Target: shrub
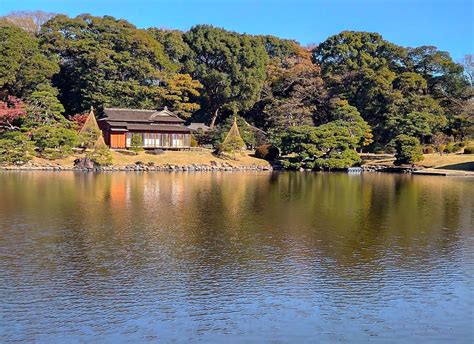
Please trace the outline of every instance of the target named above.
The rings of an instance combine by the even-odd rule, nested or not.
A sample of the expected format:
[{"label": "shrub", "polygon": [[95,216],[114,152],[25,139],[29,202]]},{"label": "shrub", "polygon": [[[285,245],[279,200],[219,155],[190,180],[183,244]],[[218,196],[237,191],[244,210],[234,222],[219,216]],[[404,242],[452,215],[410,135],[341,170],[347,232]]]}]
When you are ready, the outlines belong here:
[{"label": "shrub", "polygon": [[50,148],[48,147],[40,150],[38,153],[39,156],[46,159],[51,160],[61,159],[69,156],[73,154],[72,148],[67,146],[62,146],[64,147],[56,148]]},{"label": "shrub", "polygon": [[453,144],[455,143],[449,142],[446,146],[443,151],[445,153],[453,153],[457,151],[459,149]]},{"label": "shrub", "polygon": [[48,159],[54,159],[66,157],[72,154],[72,148],[79,144],[79,134],[75,131],[64,127],[44,126],[33,131],[32,138],[39,152],[39,155]]},{"label": "shrub", "polygon": [[396,164],[403,164],[414,163],[422,160],[423,156],[419,141],[417,138],[402,134],[397,136],[394,140],[393,144],[395,148],[395,152]]},{"label": "shrub", "polygon": [[86,157],[93,161],[94,162],[98,165],[103,166],[107,166],[112,165],[113,161],[113,158],[109,148],[105,146],[102,146],[97,148],[92,151],[86,153]]},{"label": "shrub", "polygon": [[468,146],[464,148],[464,154],[474,154],[474,146]]},{"label": "shrub", "polygon": [[446,147],[450,140],[448,136],[441,132],[437,132],[432,136],[431,141],[435,151],[442,155]]},{"label": "shrub", "polygon": [[316,159],[314,166],[315,168],[324,169],[341,169],[354,166],[359,165],[361,161],[360,156],[355,151],[350,149],[340,151],[334,150],[322,158]]},{"label": "shrub", "polygon": [[134,156],[138,154],[137,152],[136,154],[136,152],[124,149],[115,149],[115,152],[117,152],[124,155],[130,156]]},{"label": "shrub", "polygon": [[203,129],[197,129],[193,134],[192,136],[196,141],[199,147],[200,146],[207,145],[211,145],[216,141],[220,140],[220,133],[217,132],[217,130],[213,129],[206,131],[201,130]]},{"label": "shrub", "polygon": [[218,150],[219,154],[226,153],[231,153],[234,160],[236,159],[235,152],[238,151],[240,152],[245,147],[245,143],[240,134],[236,119],[234,119],[234,122],[229,131],[223,142],[219,146]]},{"label": "shrub", "polygon": [[437,146],[437,150],[440,155],[441,155],[445,152],[446,146],[445,144],[441,144]]},{"label": "shrub", "polygon": [[82,147],[89,148],[93,148],[101,134],[100,130],[96,128],[87,128],[87,130],[85,130],[81,133],[79,134],[80,140],[80,144]]},{"label": "shrub", "polygon": [[141,166],[145,164],[141,161],[137,161],[136,160],[135,165]]},{"label": "shrub", "polygon": [[133,133],[131,139],[130,149],[135,152],[137,153],[141,151],[143,151],[143,139],[142,135],[135,133]]},{"label": "shrub", "polygon": [[235,152],[238,151],[240,152],[243,148],[245,144],[243,140],[240,136],[231,136],[226,139],[223,143],[219,145],[219,152],[222,153],[222,152],[227,153],[232,153],[233,155],[234,160],[235,158]]},{"label": "shrub", "polygon": [[258,147],[255,152],[255,157],[271,161],[275,160],[279,155],[279,149],[276,147],[270,144],[265,144]]},{"label": "shrub", "polygon": [[238,134],[244,142],[242,146],[243,148],[250,147],[255,147],[257,140],[255,133],[256,131],[254,128],[248,125],[244,118],[240,117],[235,117],[229,116],[225,121],[215,128],[206,132],[206,135],[211,139],[213,144],[218,147],[220,142],[224,142],[229,132],[232,132],[233,134],[238,133]]},{"label": "shrub", "polygon": [[147,149],[146,154],[155,155],[160,155],[165,153],[164,150],[160,149],[154,149],[152,150],[148,150]]},{"label": "shrub", "polygon": [[7,164],[21,165],[27,162],[32,159],[34,148],[32,143],[27,136],[21,133],[14,132],[4,135],[4,138],[0,139],[0,163]]},{"label": "shrub", "polygon": [[149,167],[151,167],[155,166],[155,163],[151,161],[149,161],[149,163],[148,161],[146,165]]},{"label": "shrub", "polygon": [[434,153],[434,150],[432,146],[426,146],[424,147],[423,148],[423,154],[430,154]]},{"label": "shrub", "polygon": [[198,145],[199,147],[198,142],[194,136],[195,135],[191,135],[191,139],[190,144],[191,147],[198,147]]},{"label": "shrub", "polygon": [[359,156],[355,151],[356,140],[353,138],[349,125],[341,125],[340,122],[334,121],[317,127],[309,126],[290,127],[287,131],[281,138],[281,148],[282,154],[290,157],[285,158],[282,163],[284,167],[295,168],[307,168],[311,169],[316,168],[320,169],[345,168],[357,165],[361,160]]}]

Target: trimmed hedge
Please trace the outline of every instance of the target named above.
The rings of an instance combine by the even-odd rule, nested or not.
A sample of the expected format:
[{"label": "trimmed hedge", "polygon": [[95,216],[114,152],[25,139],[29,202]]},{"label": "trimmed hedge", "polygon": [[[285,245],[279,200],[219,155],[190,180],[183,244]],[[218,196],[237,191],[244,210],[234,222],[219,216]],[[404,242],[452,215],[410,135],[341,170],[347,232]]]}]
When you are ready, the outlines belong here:
[{"label": "trimmed hedge", "polygon": [[464,148],[464,154],[474,154],[474,146],[468,146]]},{"label": "trimmed hedge", "polygon": [[255,152],[255,157],[271,161],[276,159],[279,155],[280,153],[278,148],[270,144],[265,144],[258,147]]},{"label": "trimmed hedge", "polygon": [[434,153],[434,150],[432,146],[426,146],[424,147],[423,148],[423,154],[430,154]]}]

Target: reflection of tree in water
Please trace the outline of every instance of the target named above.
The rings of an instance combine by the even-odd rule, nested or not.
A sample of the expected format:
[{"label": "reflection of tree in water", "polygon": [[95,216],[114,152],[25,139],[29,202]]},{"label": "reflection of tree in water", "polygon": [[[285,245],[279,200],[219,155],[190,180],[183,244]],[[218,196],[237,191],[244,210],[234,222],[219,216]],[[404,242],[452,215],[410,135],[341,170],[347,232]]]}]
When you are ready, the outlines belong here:
[{"label": "reflection of tree in water", "polygon": [[473,200],[473,186],[465,180],[415,176],[399,176],[376,174],[349,176],[344,174],[266,173],[114,173],[109,174],[34,173],[11,175],[1,181],[3,198],[0,204],[1,214],[25,216],[33,231],[46,231],[48,235],[34,243],[39,251],[44,250],[47,243],[54,258],[47,263],[51,270],[68,268],[76,273],[70,283],[84,284],[94,275],[115,276],[124,283],[149,277],[150,281],[162,274],[178,274],[189,287],[193,281],[217,280],[231,276],[244,285],[252,275],[279,273],[287,277],[302,272],[323,276],[327,274],[352,279],[367,279],[392,267],[408,269],[428,268],[437,259],[453,257],[468,235],[472,226]]}]

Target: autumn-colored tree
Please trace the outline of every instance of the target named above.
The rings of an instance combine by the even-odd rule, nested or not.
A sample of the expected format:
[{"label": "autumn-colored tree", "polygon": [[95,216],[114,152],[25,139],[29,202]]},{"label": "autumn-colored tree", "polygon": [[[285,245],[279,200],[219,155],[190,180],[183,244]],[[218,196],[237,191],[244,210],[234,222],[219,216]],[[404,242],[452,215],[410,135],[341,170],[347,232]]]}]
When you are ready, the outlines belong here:
[{"label": "autumn-colored tree", "polygon": [[469,54],[465,55],[462,61],[462,64],[464,68],[464,72],[471,86],[474,87],[474,55],[472,54]]},{"label": "autumn-colored tree", "polygon": [[21,28],[22,29],[28,32],[36,35],[39,33],[42,26],[44,24],[49,20],[53,18],[57,14],[53,13],[49,13],[41,11],[14,11],[0,18],[1,19]]},{"label": "autumn-colored tree", "polygon": [[435,148],[436,152],[437,152],[441,155],[443,155],[444,150],[449,141],[449,137],[443,133],[442,132],[438,132],[433,135],[431,140],[434,148]]},{"label": "autumn-colored tree", "polygon": [[200,104],[192,101],[192,100],[197,98],[200,94],[198,90],[202,88],[202,84],[198,81],[193,79],[189,74],[174,74],[165,80],[165,82],[161,96],[164,104],[181,117],[185,119],[189,118],[192,114],[200,108]]},{"label": "autumn-colored tree", "polygon": [[70,119],[74,124],[77,130],[80,131],[83,126],[88,118],[89,117],[89,113],[83,113],[81,114],[77,114],[70,117]]},{"label": "autumn-colored tree", "polygon": [[0,101],[0,131],[15,130],[19,129],[19,121],[26,116],[25,104],[19,99],[12,96],[8,96],[6,101]]},{"label": "autumn-colored tree", "polygon": [[273,59],[267,66],[267,79],[261,93],[261,100],[255,105],[253,110],[255,123],[262,125],[265,129],[276,128],[283,130],[288,127],[308,124],[311,125],[317,113],[322,116],[323,110],[323,105],[326,96],[323,81],[320,75],[320,68],[311,61],[311,52],[295,44],[293,53],[286,57],[281,57]]}]

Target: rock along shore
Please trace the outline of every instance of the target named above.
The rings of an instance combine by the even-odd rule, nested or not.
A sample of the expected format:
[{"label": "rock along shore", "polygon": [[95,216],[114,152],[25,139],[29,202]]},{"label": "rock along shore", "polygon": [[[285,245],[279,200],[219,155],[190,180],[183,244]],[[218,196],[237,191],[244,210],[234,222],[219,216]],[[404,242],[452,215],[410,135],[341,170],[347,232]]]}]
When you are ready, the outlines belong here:
[{"label": "rock along shore", "polygon": [[0,166],[0,170],[13,170],[36,171],[70,171],[93,172],[112,172],[117,171],[140,172],[166,171],[171,172],[198,172],[221,171],[231,172],[246,171],[270,171],[274,169],[270,166],[248,165],[243,165],[235,166],[227,163],[211,162],[211,165],[201,164],[175,165],[171,164],[155,165],[135,164],[120,166],[89,166],[85,167],[71,166],[64,166],[51,164],[47,165],[29,164],[14,166]]}]

